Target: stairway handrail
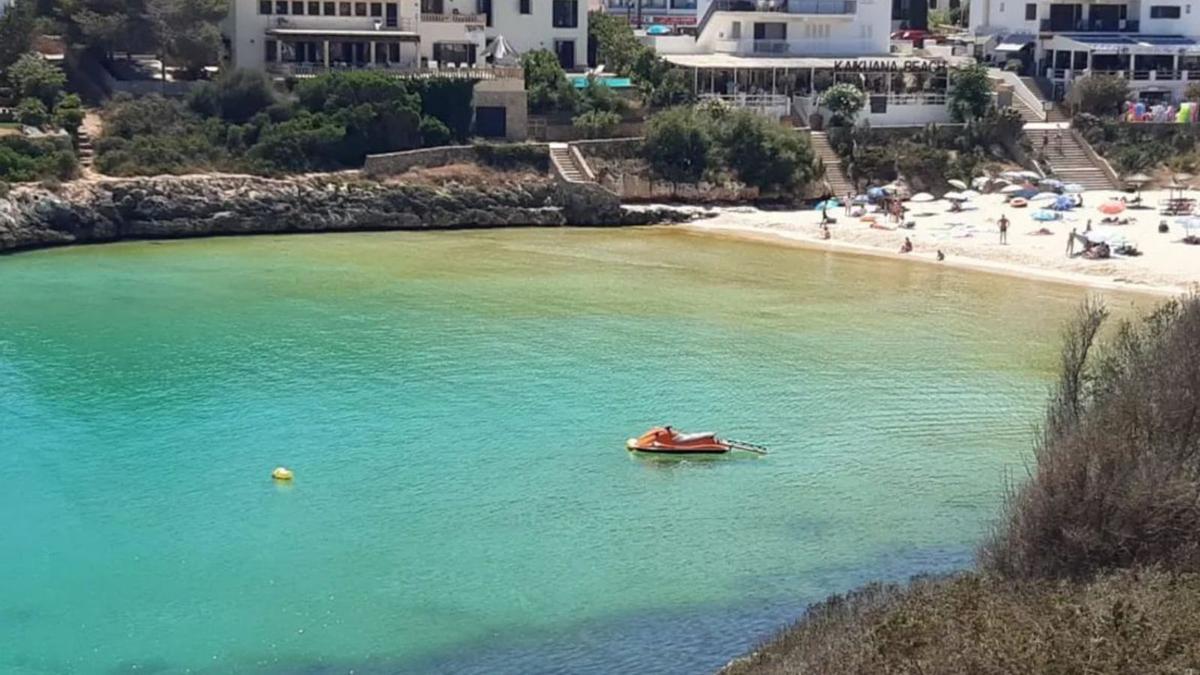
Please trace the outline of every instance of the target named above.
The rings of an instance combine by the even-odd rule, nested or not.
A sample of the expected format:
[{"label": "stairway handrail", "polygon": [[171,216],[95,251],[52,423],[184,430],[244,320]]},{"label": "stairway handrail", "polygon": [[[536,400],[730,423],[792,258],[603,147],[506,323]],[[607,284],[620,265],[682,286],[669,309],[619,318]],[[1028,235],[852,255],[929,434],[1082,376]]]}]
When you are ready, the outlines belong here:
[{"label": "stairway handrail", "polygon": [[1108,161],[1097,153],[1091,145],[1078,130],[1072,127],[1068,129],[1072,137],[1078,145],[1095,165],[1099,167],[1109,180],[1114,189],[1120,189],[1121,183],[1119,176]]},{"label": "stairway handrail", "polygon": [[1018,98],[1039,117],[1040,121],[1044,122],[1047,118],[1047,112],[1045,108],[1044,102],[1033,93],[1022,79],[1017,75],[1008,71],[996,69],[1001,79],[1007,84],[1013,87],[1014,95]]}]

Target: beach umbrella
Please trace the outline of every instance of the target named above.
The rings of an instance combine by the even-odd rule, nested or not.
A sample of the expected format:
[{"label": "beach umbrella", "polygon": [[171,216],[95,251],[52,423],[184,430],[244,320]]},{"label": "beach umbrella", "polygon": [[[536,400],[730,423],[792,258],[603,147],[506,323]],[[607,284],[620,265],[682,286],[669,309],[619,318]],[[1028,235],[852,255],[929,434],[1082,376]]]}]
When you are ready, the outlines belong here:
[{"label": "beach umbrella", "polygon": [[828,209],[835,209],[841,207],[841,203],[835,198],[830,198],[830,199],[818,202],[813,208],[818,211]]},{"label": "beach umbrella", "polygon": [[1013,171],[1006,171],[1001,173],[1000,176],[1003,178],[1011,180],[1024,180],[1024,171]]},{"label": "beach umbrella", "polygon": [[979,176],[971,180],[971,186],[973,189],[982,191],[994,180],[986,176]]},{"label": "beach umbrella", "polygon": [[1060,211],[1064,211],[1069,210],[1075,206],[1075,203],[1073,199],[1064,195],[1060,195],[1055,200],[1052,206],[1053,209]]},{"label": "beach umbrella", "polygon": [[1045,209],[1038,209],[1031,214],[1033,219],[1041,222],[1059,220],[1059,215],[1053,211]]},{"label": "beach umbrella", "polygon": [[1034,197],[1030,198],[1030,201],[1053,201],[1057,199],[1059,195],[1055,193],[1049,192],[1040,192],[1042,193],[1037,193]]},{"label": "beach umbrella", "polygon": [[1064,185],[1062,181],[1051,178],[1043,178],[1038,183],[1040,187],[1053,190],[1061,190]]},{"label": "beach umbrella", "polygon": [[1152,178],[1146,174],[1140,173],[1135,173],[1135,174],[1128,176],[1124,179],[1125,182],[1132,185],[1139,185],[1151,182]]},{"label": "beach umbrella", "polygon": [[1187,217],[1181,217],[1176,219],[1176,223],[1182,226],[1189,233],[1193,230],[1200,230],[1200,216],[1189,216]]},{"label": "beach umbrella", "polygon": [[1004,187],[999,191],[1003,194],[1013,194],[1025,191],[1027,189],[1021,185],[1011,184]]},{"label": "beach umbrella", "polygon": [[921,192],[923,193],[918,193],[912,196],[909,201],[918,203],[931,202],[935,200],[935,198],[932,194]]},{"label": "beach umbrella", "polygon": [[1126,207],[1125,203],[1118,201],[1109,201],[1102,204],[1098,207],[1099,211],[1107,215],[1116,215],[1125,211]]},{"label": "beach umbrella", "polygon": [[959,190],[966,190],[967,186],[965,182],[961,180],[957,179],[949,179],[947,182],[949,185]]},{"label": "beach umbrella", "polygon": [[876,200],[880,199],[885,196],[885,192],[881,188],[877,187],[872,187],[867,190],[867,195],[870,200]]},{"label": "beach umbrella", "polygon": [[1109,241],[1112,237],[1111,232],[1097,230],[1093,230],[1082,235],[1090,242],[1095,243],[1101,243]]},{"label": "beach umbrella", "polygon": [[516,50],[506,38],[501,34],[489,45],[484,50],[482,56],[487,60],[496,65],[513,66],[520,64],[520,52]]},{"label": "beach umbrella", "polygon": [[978,191],[972,190],[967,190],[962,193],[963,197],[969,200],[978,198],[982,195]]},{"label": "beach umbrella", "polygon": [[1062,187],[1063,192],[1069,194],[1079,194],[1084,192],[1084,188],[1081,184],[1067,184]]},{"label": "beach umbrella", "polygon": [[869,202],[869,197],[864,194],[859,194],[852,198],[852,203],[857,204],[865,204]]},{"label": "beach umbrella", "polygon": [[1179,173],[1174,176],[1174,181],[1180,183],[1184,183],[1192,179],[1194,177],[1190,174],[1186,173]]},{"label": "beach umbrella", "polygon": [[1041,179],[1042,175],[1036,172],[1028,170],[1023,171],[1019,172],[1020,177],[1032,181],[1037,181]]},{"label": "beach umbrella", "polygon": [[965,201],[968,199],[962,193],[954,191],[944,193],[943,198],[951,201]]},{"label": "beach umbrella", "polygon": [[672,31],[670,27],[662,24],[653,24],[646,29],[646,34],[652,36],[670,35]]}]

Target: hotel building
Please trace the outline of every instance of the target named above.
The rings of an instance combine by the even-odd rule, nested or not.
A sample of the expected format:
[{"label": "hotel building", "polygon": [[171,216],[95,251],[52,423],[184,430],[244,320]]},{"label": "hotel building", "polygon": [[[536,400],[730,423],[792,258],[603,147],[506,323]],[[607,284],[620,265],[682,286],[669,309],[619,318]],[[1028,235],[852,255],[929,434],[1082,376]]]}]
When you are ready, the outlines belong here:
[{"label": "hotel building", "polygon": [[1135,96],[1146,101],[1179,100],[1190,81],[1200,81],[1200,0],[1061,1],[979,0],[970,7],[971,32],[976,36],[977,55],[1003,68],[1009,61],[1019,61],[1024,74],[1038,78],[1056,98],[1065,94],[1074,80],[1090,74],[1103,74],[1126,78]]}]

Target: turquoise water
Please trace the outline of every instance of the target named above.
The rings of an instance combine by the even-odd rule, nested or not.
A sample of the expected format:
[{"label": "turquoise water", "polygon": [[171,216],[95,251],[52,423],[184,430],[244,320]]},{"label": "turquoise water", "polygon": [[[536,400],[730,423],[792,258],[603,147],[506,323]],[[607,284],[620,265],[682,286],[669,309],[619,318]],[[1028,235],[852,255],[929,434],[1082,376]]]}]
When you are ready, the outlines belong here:
[{"label": "turquoise water", "polygon": [[[1058,322],[1086,295],[1081,289],[867,258],[845,257],[659,231],[525,230],[521,231],[262,237],[62,249],[0,259],[0,673],[520,673],[701,672],[717,668],[795,616],[806,603],[864,581],[963,567],[998,501],[1005,472],[1021,466],[1051,373]],[[665,420],[687,430],[713,429],[772,447],[769,457],[677,462],[629,457],[624,439]],[[268,473],[279,464],[296,471],[294,486],[273,485]]]}]

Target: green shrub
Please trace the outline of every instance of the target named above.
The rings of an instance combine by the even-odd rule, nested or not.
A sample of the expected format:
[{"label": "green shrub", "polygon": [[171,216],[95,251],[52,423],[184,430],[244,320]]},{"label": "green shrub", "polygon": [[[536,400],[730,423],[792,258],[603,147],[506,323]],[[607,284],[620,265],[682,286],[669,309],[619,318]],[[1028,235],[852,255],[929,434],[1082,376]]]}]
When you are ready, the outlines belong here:
[{"label": "green shrub", "polygon": [[76,94],[67,94],[61,98],[53,113],[53,120],[56,125],[64,129],[72,136],[76,136],[85,116],[81,99]]},{"label": "green shrub", "polygon": [[476,157],[485,164],[494,168],[505,170],[528,169],[541,173],[549,171],[550,163],[548,146],[536,144],[498,144],[482,143],[474,146]]},{"label": "green shrub", "polygon": [[423,147],[432,147],[446,145],[451,141],[451,134],[450,130],[440,119],[430,116],[426,116],[421,119],[419,130],[422,139],[421,143]]},{"label": "green shrub", "polygon": [[594,139],[611,137],[619,126],[622,120],[618,113],[602,111],[589,111],[573,118],[573,126],[582,133],[585,138]]},{"label": "green shrub", "polygon": [[257,114],[274,105],[277,100],[273,87],[269,79],[261,71],[245,70],[234,70],[223,74],[215,80],[198,84],[188,96],[188,105],[192,110],[204,116],[219,117],[227,121],[240,124],[248,121]]},{"label": "green shrub", "polygon": [[666,110],[651,117],[646,126],[643,150],[645,158],[653,172],[668,180],[680,182],[695,182],[701,180],[714,165],[716,159],[713,135],[713,123],[710,116],[687,107],[679,107]]},{"label": "green shrub", "polygon": [[29,182],[52,178],[65,180],[73,177],[78,169],[75,155],[68,142],[61,138],[50,137],[44,138],[26,138],[22,136],[0,136],[0,181],[17,182]]},{"label": "green shrub", "polygon": [[49,112],[45,104],[40,100],[36,98],[25,98],[19,102],[15,109],[17,120],[24,125],[40,128],[46,126],[50,118]]},{"label": "green shrub", "polygon": [[421,115],[436,117],[449,129],[452,140],[461,142],[471,136],[472,106],[475,80],[468,80],[436,78],[412,81],[408,83],[409,89],[418,95],[421,101]]},{"label": "green shrub", "polygon": [[625,112],[628,108],[628,104],[611,88],[595,77],[589,77],[585,86],[580,95],[580,109],[585,112],[615,113],[620,114]]}]

